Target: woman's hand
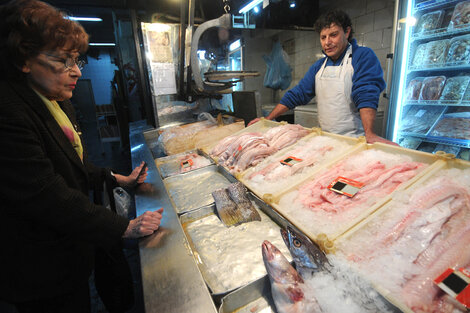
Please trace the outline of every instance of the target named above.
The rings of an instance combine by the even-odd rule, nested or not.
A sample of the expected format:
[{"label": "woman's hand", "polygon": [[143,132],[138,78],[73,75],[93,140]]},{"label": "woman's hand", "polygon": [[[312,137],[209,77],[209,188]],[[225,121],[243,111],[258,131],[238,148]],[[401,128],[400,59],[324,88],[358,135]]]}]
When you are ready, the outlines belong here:
[{"label": "woman's hand", "polygon": [[138,184],[142,183],[146,180],[147,176],[147,170],[149,169],[145,168],[141,174],[141,171],[145,164],[146,163],[142,161],[140,165],[133,170],[129,176],[125,176],[118,174],[114,174],[115,177],[118,184],[122,187],[133,187]]},{"label": "woman's hand", "polygon": [[161,208],[155,211],[147,211],[135,219],[131,220],[127,228],[122,237],[125,238],[138,238],[150,235],[156,231],[159,227],[161,223],[163,208]]}]

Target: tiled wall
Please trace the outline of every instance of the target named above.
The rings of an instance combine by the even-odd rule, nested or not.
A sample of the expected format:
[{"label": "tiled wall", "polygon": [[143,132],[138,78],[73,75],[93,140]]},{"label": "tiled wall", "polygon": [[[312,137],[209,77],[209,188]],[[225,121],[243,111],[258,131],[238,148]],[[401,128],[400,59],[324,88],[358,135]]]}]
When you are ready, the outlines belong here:
[{"label": "tiled wall", "polygon": [[[287,90],[274,92],[270,89],[263,87],[263,81],[266,69],[265,63],[261,56],[270,53],[274,41],[280,40],[285,50],[289,55],[293,79],[289,89],[296,85],[305,74],[310,66],[322,56],[318,34],[313,31],[248,30],[244,32],[245,46],[245,70],[256,70],[260,72],[260,78],[247,80],[246,89],[252,90],[257,89],[261,92],[261,104],[277,103]],[[330,6],[322,7],[320,12],[324,12],[330,8],[341,8],[349,14],[353,23],[353,27],[358,44],[372,48],[380,60],[385,76],[387,68],[387,61],[386,56],[390,51],[395,1],[391,0],[333,0]],[[387,100],[381,96],[380,106],[386,108]]]},{"label": "tiled wall", "polygon": [[100,49],[99,60],[92,57],[88,57],[88,63],[84,67],[82,71],[82,79],[90,79],[92,86],[96,105],[112,104],[111,82],[114,76],[114,70],[118,68],[111,62],[111,58],[108,49]]}]

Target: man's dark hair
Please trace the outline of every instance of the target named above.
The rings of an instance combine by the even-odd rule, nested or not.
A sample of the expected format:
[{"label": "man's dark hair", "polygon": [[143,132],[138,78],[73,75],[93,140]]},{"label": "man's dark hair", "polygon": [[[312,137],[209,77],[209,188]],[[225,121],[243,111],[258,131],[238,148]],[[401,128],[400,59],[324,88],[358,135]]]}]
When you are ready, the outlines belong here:
[{"label": "man's dark hair", "polygon": [[348,41],[351,41],[353,37],[353,33],[352,24],[350,17],[343,11],[338,9],[334,9],[327,12],[321,15],[317,20],[314,25],[314,30],[319,33],[325,28],[331,27],[331,24],[335,24],[343,28],[344,32],[346,32],[348,27],[352,28],[351,29],[348,39]]}]

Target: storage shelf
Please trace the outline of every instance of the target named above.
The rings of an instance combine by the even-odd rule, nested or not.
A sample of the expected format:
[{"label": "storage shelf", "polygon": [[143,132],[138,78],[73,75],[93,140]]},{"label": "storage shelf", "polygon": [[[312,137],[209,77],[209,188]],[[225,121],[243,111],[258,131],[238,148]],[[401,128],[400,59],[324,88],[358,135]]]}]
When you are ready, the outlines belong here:
[{"label": "storage shelf", "polygon": [[456,4],[462,1],[462,0],[429,0],[416,4],[413,10],[414,13],[430,9],[432,9],[440,7],[444,5],[447,5]]},{"label": "storage shelf", "polygon": [[400,137],[401,136],[405,136],[418,138],[422,140],[427,142],[439,144],[443,144],[455,146],[466,148],[470,148],[470,140],[442,137],[438,137],[420,134],[407,132],[399,132]]},{"label": "storage shelf", "polygon": [[410,66],[408,69],[408,74],[418,72],[427,72],[448,71],[469,71],[470,69],[470,64],[466,63],[467,62],[462,62],[462,64],[451,64],[447,66],[444,64],[440,64],[435,66],[423,67],[414,67]]},{"label": "storage shelf", "polygon": [[437,106],[470,106],[470,101],[456,100],[458,101],[440,100],[409,100],[404,103],[404,105],[416,105]]},{"label": "storage shelf", "polygon": [[415,34],[413,34],[411,38],[412,42],[417,41],[433,39],[439,39],[447,37],[454,37],[470,33],[470,24],[469,26],[462,28],[460,28],[449,30],[446,28],[441,28],[433,30]]}]

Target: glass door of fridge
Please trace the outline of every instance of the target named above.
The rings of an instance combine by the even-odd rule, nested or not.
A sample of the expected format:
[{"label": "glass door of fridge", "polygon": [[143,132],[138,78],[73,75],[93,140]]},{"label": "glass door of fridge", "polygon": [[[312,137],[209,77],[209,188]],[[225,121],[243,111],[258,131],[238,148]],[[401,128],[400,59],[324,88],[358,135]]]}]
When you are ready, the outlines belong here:
[{"label": "glass door of fridge", "polygon": [[444,151],[468,160],[470,152],[470,7],[470,1],[445,1],[439,0],[415,1],[402,2],[397,23],[394,76],[391,92],[391,117],[389,125],[389,137],[404,147],[434,153],[438,151]]}]

